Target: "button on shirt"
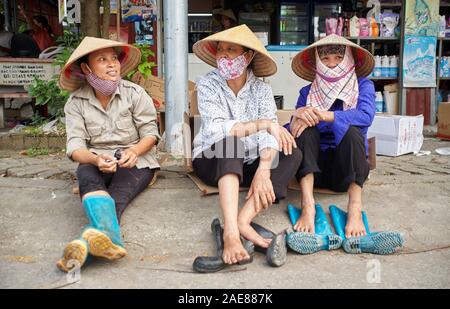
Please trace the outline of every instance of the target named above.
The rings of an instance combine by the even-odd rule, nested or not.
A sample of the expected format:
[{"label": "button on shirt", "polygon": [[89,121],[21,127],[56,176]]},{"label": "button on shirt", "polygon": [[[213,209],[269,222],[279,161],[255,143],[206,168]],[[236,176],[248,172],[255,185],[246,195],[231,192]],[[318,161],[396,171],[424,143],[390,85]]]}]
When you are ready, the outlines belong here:
[{"label": "button on shirt", "polygon": [[[158,142],[160,138],[158,132],[156,118],[156,110],[150,97],[142,87],[128,81],[122,80],[105,110],[95,96],[93,88],[86,84],[71,94],[65,106],[67,141],[67,155],[71,158],[73,152],[78,149],[85,148],[97,154],[107,153],[112,156],[117,148],[125,149],[133,146],[146,136],[153,136]],[[136,168],[159,168],[154,146],[150,152],[138,157]]]},{"label": "button on shirt", "polygon": [[[199,131],[194,140],[193,158],[200,156],[203,151],[210,149],[213,144],[225,138],[230,135],[230,131],[235,124],[239,122],[245,122],[263,119],[269,119],[277,123],[276,107],[271,88],[270,86],[254,76],[251,70],[247,70],[247,80],[243,87],[236,96],[229,86],[224,78],[220,76],[217,69],[204,76],[197,84],[198,100],[198,107],[201,118],[201,126]],[[246,137],[241,138],[245,147],[245,152],[244,163],[251,163],[260,156],[260,151],[266,148],[272,148],[278,150],[278,141],[270,134],[264,130]]]}]

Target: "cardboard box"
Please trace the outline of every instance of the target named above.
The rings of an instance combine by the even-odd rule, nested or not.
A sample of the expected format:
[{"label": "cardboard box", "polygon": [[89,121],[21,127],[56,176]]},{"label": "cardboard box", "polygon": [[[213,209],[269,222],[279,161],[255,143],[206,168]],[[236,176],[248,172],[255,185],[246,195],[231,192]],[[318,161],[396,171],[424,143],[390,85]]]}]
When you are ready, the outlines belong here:
[{"label": "cardboard box", "polygon": [[438,108],[438,126],[437,137],[444,139],[450,139],[450,102],[441,102]]},{"label": "cardboard box", "polygon": [[[146,78],[139,72],[137,72],[132,79],[133,82],[143,87],[152,98],[157,111],[165,111],[165,101],[164,80],[155,76],[150,76]],[[188,94],[189,104],[192,100],[196,100],[195,87],[195,83],[191,81],[188,81]],[[195,112],[196,106],[192,108],[192,112]],[[190,108],[191,110],[191,103]]]},{"label": "cardboard box", "polygon": [[371,127],[368,129],[368,136],[376,136],[376,152],[378,155],[397,156],[413,152],[415,153],[421,150],[423,142],[423,127],[424,119],[423,115],[413,116],[378,115],[376,115]]}]

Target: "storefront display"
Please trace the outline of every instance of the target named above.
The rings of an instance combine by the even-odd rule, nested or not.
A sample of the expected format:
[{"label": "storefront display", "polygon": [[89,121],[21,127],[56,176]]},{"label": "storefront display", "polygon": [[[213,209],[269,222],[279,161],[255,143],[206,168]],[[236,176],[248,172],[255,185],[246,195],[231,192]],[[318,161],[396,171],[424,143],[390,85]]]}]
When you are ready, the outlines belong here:
[{"label": "storefront display", "polygon": [[141,21],[146,19],[150,16],[156,14],[157,10],[157,5],[156,0],[121,0],[121,4],[122,18],[123,22],[128,23]]},{"label": "storefront display", "polygon": [[405,11],[406,16],[405,27],[405,34],[410,35],[437,36],[439,27],[439,1],[433,0],[411,0],[406,2],[406,6]]},{"label": "storefront display", "polygon": [[436,46],[437,42],[436,37],[420,36],[406,36],[405,38],[403,64],[403,79],[405,87],[414,87],[419,88],[436,87]]}]

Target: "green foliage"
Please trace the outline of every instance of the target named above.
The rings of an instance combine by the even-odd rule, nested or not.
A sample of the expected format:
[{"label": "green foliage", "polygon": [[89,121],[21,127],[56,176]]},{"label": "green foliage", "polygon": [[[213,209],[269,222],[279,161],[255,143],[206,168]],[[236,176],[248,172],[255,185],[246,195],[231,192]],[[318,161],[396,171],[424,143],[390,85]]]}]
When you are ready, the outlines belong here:
[{"label": "green foliage", "polygon": [[56,117],[60,117],[64,116],[64,106],[70,94],[66,91],[61,89],[58,85],[58,80],[54,78],[48,81],[39,80],[39,79],[35,77],[32,86],[31,84],[28,90],[31,96],[36,97],[36,105],[47,105],[50,114]]},{"label": "green foliage", "polygon": [[133,45],[140,49],[141,53],[141,61],[137,68],[127,74],[127,79],[131,79],[134,74],[139,71],[142,75],[146,78],[151,75],[152,75],[152,69],[158,65],[154,62],[155,53],[150,49],[150,45],[146,44],[135,44]]},{"label": "green foliage", "polygon": [[45,147],[31,147],[26,150],[21,154],[29,155],[27,156],[33,157],[42,156],[52,154],[59,154],[64,152],[63,149],[55,148],[50,149]]},{"label": "green foliage", "polygon": [[[61,89],[58,84],[59,75],[55,75],[51,80],[45,81],[35,78],[32,84],[30,85],[28,90],[30,95],[36,98],[36,105],[47,105],[50,114],[56,118],[64,116],[64,106],[70,94],[66,91]],[[64,29],[63,35],[56,39],[56,43],[63,48],[63,52],[56,56],[52,65],[61,68],[64,66],[75,48],[79,45],[80,39],[77,34],[68,29]]]},{"label": "green foliage", "polygon": [[69,30],[71,29],[64,29],[63,31],[63,35],[59,37],[55,40],[57,44],[63,47],[64,48],[61,54],[58,54],[53,63],[54,66],[58,66],[61,68],[63,67],[69,58],[75,48],[79,45],[80,41],[80,39],[76,33],[71,31]]}]

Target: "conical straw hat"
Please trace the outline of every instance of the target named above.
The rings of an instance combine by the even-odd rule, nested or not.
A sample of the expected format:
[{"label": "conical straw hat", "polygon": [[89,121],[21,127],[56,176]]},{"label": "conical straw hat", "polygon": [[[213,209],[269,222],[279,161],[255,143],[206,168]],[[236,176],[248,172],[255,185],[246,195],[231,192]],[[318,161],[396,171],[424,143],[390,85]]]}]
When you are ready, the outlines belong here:
[{"label": "conical straw hat", "polygon": [[70,91],[74,91],[84,84],[85,80],[82,76],[82,72],[77,60],[95,51],[106,48],[116,48],[120,50],[119,58],[121,61],[121,75],[122,77],[126,75],[131,71],[140,63],[141,53],[139,49],[131,45],[116,41],[93,37],[85,37],[79,45],[73,52],[69,59],[61,71],[59,79],[59,84],[61,88]]},{"label": "conical straw hat", "polygon": [[222,10],[217,13],[217,15],[221,15],[227,17],[232,20],[236,21],[237,23],[237,19],[235,15],[231,9],[226,9],[228,10]]},{"label": "conical straw hat", "polygon": [[372,71],[375,63],[373,55],[369,51],[350,41],[342,37],[335,34],[331,34],[320,40],[312,44],[297,54],[292,61],[291,66],[294,73],[303,79],[310,81],[314,81],[316,74],[316,68],[315,49],[317,46],[332,45],[343,45],[351,47],[355,61],[355,70],[358,77],[364,77],[369,75]]},{"label": "conical straw hat", "polygon": [[206,63],[214,67],[217,67],[215,56],[218,42],[225,42],[237,44],[250,49],[254,50],[256,54],[252,62],[252,67],[254,75],[260,77],[270,76],[276,73],[277,67],[275,62],[262,43],[248,27],[244,24],[217,33],[207,37],[197,42],[193,46],[193,50],[196,55]]}]

